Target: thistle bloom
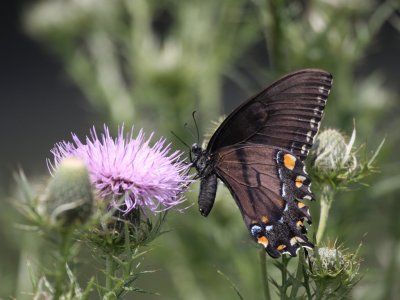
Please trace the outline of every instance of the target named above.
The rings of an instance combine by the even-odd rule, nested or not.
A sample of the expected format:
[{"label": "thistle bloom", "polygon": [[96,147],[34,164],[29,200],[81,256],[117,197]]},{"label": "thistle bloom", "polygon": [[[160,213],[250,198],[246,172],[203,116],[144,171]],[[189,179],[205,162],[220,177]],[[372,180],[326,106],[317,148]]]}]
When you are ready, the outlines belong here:
[{"label": "thistle bloom", "polygon": [[65,157],[77,157],[85,162],[89,172],[91,182],[101,199],[110,201],[110,205],[126,214],[137,208],[148,208],[154,213],[171,208],[184,201],[183,193],[191,181],[188,172],[190,165],[181,160],[182,152],[176,151],[171,153],[170,144],[165,145],[166,140],[161,138],[153,146],[149,146],[153,133],[147,139],[141,129],[135,138],[132,131],[125,136],[123,127],[119,129],[117,138],[113,139],[110,135],[108,127],[104,125],[104,133],[99,137],[93,127],[84,144],[76,135],[72,134],[73,143],[64,141],[57,143],[51,151],[54,156],[54,162],[47,161],[50,172],[54,171]]}]

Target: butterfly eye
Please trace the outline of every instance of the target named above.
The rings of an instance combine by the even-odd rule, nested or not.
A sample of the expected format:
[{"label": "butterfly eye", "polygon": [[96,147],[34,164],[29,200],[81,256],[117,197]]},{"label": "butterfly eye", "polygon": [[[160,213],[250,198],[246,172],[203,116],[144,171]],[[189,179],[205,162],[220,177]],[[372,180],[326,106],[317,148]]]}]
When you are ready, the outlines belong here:
[{"label": "butterfly eye", "polygon": [[203,149],[201,149],[201,147],[196,143],[197,144],[193,144],[192,147],[192,153],[193,153],[195,157],[197,157],[201,156],[202,151],[203,153]]},{"label": "butterfly eye", "polygon": [[192,145],[191,149],[192,153],[196,154],[195,155],[199,154],[202,150],[200,146],[196,143]]}]

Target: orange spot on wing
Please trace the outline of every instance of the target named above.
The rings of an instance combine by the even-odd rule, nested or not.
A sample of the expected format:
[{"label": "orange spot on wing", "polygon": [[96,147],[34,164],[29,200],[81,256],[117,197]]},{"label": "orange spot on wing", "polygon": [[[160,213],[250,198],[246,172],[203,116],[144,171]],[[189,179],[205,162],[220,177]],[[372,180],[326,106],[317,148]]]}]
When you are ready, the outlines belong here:
[{"label": "orange spot on wing", "polygon": [[299,208],[302,208],[306,205],[301,202],[297,202],[299,203],[297,204]]},{"label": "orange spot on wing", "polygon": [[258,237],[257,241],[258,243],[264,245],[262,246],[267,247],[269,243],[269,239],[268,241],[267,237],[263,236],[259,236],[261,237]]},{"label": "orange spot on wing", "polygon": [[295,156],[294,156],[290,154],[284,154],[284,158],[283,163],[284,161],[284,166],[288,169],[293,170],[295,166],[296,159]]},{"label": "orange spot on wing", "polygon": [[303,176],[297,176],[295,180],[295,184],[297,188],[300,188],[302,186],[305,179],[305,177]]},{"label": "orange spot on wing", "polygon": [[262,220],[263,223],[267,223],[269,220],[266,216],[262,216],[261,220]]},{"label": "orange spot on wing", "polygon": [[298,220],[296,223],[297,228],[298,227],[303,226],[303,221],[302,220]]},{"label": "orange spot on wing", "polygon": [[282,244],[280,245],[276,248],[278,251],[282,251],[285,247],[286,246]]}]

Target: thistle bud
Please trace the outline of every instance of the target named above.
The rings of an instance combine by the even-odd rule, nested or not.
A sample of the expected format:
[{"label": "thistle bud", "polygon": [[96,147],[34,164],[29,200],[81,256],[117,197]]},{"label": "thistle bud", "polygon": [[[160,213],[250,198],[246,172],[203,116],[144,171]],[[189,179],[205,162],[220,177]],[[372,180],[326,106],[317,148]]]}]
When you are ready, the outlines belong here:
[{"label": "thistle bud", "polygon": [[46,213],[50,218],[51,222],[69,226],[75,222],[84,223],[92,213],[93,203],[93,195],[89,178],[89,174],[83,161],[74,157],[70,157],[63,160],[54,171],[53,176],[47,187],[47,195],[45,198],[44,204]]},{"label": "thistle bud", "polygon": [[319,172],[327,176],[329,176],[343,169],[343,168],[350,169],[354,168],[356,161],[354,156],[351,152],[353,144],[350,140],[348,145],[344,136],[338,131],[334,129],[328,129],[323,131],[317,136],[314,147],[310,154],[313,167]]},{"label": "thistle bud", "polygon": [[357,167],[357,161],[353,147],[355,139],[355,129],[349,141],[347,142],[345,137],[338,131],[334,129],[328,129],[321,132],[317,137],[314,146],[310,152],[311,170],[316,180],[322,182],[326,181],[339,183],[347,179]]},{"label": "thistle bud", "polygon": [[317,273],[324,273],[328,276],[334,276],[343,269],[344,265],[344,260],[342,252],[338,248],[322,247],[318,248],[317,255],[316,263],[314,264],[314,268],[313,270]]},{"label": "thistle bud", "polygon": [[314,280],[316,285],[316,289],[321,295],[328,294],[332,294],[333,298],[336,295],[343,295],[349,292],[352,287],[359,281],[360,277],[359,270],[360,264],[360,260],[357,255],[357,251],[355,253],[342,249],[334,244],[333,246],[326,246],[318,248],[310,257],[311,269],[311,276]]}]

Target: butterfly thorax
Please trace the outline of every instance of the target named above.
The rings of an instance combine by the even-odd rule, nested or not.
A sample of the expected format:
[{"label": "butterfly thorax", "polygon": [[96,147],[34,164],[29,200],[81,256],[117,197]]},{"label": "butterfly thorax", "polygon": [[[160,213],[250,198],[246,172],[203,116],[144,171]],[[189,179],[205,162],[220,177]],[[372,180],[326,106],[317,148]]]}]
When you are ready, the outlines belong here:
[{"label": "butterfly thorax", "polygon": [[207,152],[207,151],[202,149],[197,143],[196,143],[192,145],[191,151],[193,155],[191,159],[192,166],[198,171],[197,177],[201,178],[208,177],[212,172],[213,174],[213,165],[211,162],[211,158]]}]

